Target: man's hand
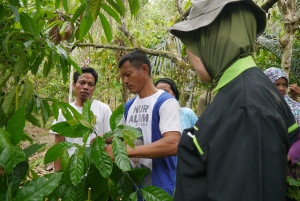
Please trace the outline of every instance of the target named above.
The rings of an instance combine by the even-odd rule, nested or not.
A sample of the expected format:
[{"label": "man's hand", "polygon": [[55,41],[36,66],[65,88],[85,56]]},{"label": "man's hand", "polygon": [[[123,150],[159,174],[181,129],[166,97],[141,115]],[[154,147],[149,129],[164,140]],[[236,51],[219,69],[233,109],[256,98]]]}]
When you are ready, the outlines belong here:
[{"label": "man's hand", "polygon": [[110,158],[114,161],[114,158],[112,150],[112,145],[111,144],[105,147],[105,151],[109,154]]}]

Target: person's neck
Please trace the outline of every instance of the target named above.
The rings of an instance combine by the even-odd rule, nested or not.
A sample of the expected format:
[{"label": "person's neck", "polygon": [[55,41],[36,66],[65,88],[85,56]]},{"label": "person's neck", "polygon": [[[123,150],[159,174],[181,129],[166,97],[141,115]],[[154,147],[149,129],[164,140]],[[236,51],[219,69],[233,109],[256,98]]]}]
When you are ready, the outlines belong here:
[{"label": "person's neck", "polygon": [[[75,102],[75,106],[82,107],[83,107],[83,106],[85,102],[86,101],[83,101],[79,99],[78,98]],[[91,101],[93,100],[91,99],[90,99]]]},{"label": "person's neck", "polygon": [[153,84],[154,83],[150,82],[152,83],[147,86],[145,86],[143,90],[141,90],[138,94],[140,98],[145,98],[150,96],[156,93],[158,90]]}]

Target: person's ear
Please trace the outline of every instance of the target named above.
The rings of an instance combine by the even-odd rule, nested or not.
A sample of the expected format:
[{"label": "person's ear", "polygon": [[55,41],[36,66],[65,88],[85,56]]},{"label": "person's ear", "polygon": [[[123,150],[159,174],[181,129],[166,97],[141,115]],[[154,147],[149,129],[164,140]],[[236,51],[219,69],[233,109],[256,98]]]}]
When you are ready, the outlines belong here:
[{"label": "person's ear", "polygon": [[147,75],[149,74],[149,66],[146,64],[142,64],[142,67],[141,65],[140,70],[142,70],[146,76]]},{"label": "person's ear", "polygon": [[75,84],[74,82],[72,85],[73,90],[74,90]]}]

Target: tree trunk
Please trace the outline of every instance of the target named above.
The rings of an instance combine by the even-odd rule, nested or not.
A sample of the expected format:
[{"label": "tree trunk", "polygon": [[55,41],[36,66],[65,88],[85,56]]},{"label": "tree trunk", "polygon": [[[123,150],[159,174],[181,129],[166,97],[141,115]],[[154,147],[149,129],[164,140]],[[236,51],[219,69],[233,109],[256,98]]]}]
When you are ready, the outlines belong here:
[{"label": "tree trunk", "polygon": [[281,67],[288,77],[289,75],[292,57],[292,50],[294,34],[298,28],[300,11],[296,15],[296,0],[279,0],[278,2],[278,6],[281,14],[282,14],[284,21],[284,34],[280,39],[280,45],[282,50],[282,54]]}]

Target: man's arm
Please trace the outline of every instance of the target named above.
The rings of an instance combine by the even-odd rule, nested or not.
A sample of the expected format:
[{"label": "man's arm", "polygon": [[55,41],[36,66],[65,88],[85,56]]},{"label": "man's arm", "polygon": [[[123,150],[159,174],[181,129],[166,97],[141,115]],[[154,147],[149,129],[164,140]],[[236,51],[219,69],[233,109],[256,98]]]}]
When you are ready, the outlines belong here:
[{"label": "man's arm", "polygon": [[[55,162],[54,160],[54,171],[56,172],[60,170],[61,168],[60,160],[58,158]],[[59,143],[60,142],[65,141],[65,137],[57,134],[55,136],[55,144]]]},{"label": "man's arm", "polygon": [[[157,158],[162,158],[164,157],[177,155],[177,149],[180,138],[180,132],[174,131],[170,131],[163,134],[161,139],[150,144],[138,146],[133,147],[135,148],[127,147],[126,146],[127,152],[129,157],[136,158],[152,158],[150,159]],[[110,145],[105,148],[105,149],[112,159],[113,160],[115,159],[114,158],[111,145]]]}]

